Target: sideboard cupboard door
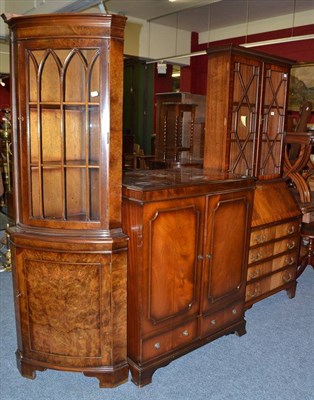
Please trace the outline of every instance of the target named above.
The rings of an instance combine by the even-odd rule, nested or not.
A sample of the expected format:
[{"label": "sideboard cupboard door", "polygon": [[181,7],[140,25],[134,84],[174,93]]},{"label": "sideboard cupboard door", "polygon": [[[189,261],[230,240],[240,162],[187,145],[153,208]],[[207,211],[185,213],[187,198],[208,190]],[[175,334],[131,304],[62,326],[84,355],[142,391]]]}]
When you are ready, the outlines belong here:
[{"label": "sideboard cupboard door", "polygon": [[245,290],[247,257],[247,249],[249,238],[247,231],[251,216],[250,205],[252,201],[251,193],[240,192],[235,194],[227,194],[207,196],[207,208],[205,225],[206,229],[202,303],[202,314],[205,315],[213,312],[213,310],[241,299]]},{"label": "sideboard cupboard door", "polygon": [[196,316],[199,309],[198,299],[199,295],[199,278],[200,272],[198,255],[201,254],[204,198],[169,201],[158,203],[152,203],[145,206],[143,212],[143,236],[144,262],[142,268],[142,275],[147,290],[143,294],[143,313],[146,317],[143,321],[143,332],[148,333],[182,320],[188,317]]}]

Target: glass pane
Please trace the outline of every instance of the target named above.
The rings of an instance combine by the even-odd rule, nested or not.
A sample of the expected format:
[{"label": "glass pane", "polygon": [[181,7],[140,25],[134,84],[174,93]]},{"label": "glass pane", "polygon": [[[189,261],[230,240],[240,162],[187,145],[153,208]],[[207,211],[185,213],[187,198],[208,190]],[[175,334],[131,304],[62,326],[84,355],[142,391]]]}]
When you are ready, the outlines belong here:
[{"label": "glass pane", "polygon": [[38,84],[37,77],[38,65],[37,65],[35,57],[31,57],[31,53],[30,52],[29,63],[29,84],[28,82],[29,88],[29,101],[32,102],[37,102],[38,98]]},{"label": "glass pane", "polygon": [[43,210],[44,218],[63,218],[63,202],[62,177],[62,172],[61,168],[43,168],[42,172],[43,176],[42,180],[43,182]]},{"label": "glass pane", "polygon": [[32,169],[31,167],[31,195],[30,193],[31,199],[31,216],[37,218],[41,218],[40,201],[39,178],[39,170],[37,167],[33,167]]},{"label": "glass pane", "polygon": [[99,113],[99,109],[98,107],[96,108],[91,108],[89,114],[89,162],[94,165],[99,163],[100,151],[100,136],[99,138],[100,131],[99,120],[100,118]]},{"label": "glass pane", "polygon": [[86,63],[85,59],[81,55],[81,54],[74,51],[66,61],[64,66],[65,70],[65,75],[64,79],[65,83],[65,93],[64,97],[66,102],[85,102],[86,98],[85,93],[85,77]]},{"label": "glass pane", "polygon": [[99,103],[99,92],[100,88],[99,81],[99,58],[98,53],[94,52],[94,53],[90,55],[93,57],[90,61],[89,80],[89,86],[90,84],[89,91],[89,97],[90,95],[89,101],[91,102],[95,102]]},{"label": "glass pane", "polygon": [[100,217],[99,214],[99,169],[90,169],[90,219],[96,221],[98,221]]},{"label": "glass pane", "polygon": [[41,102],[56,102],[60,103],[60,73],[59,68],[58,59],[53,51],[49,51],[46,58],[44,58],[43,62],[41,77]]},{"label": "glass pane", "polygon": [[85,164],[86,156],[86,141],[85,128],[86,130],[85,121],[85,107],[80,107],[78,108],[68,109],[64,112],[65,124],[65,161],[67,164],[75,162],[77,163],[78,161]]},{"label": "glass pane", "polygon": [[42,130],[41,134],[42,138],[42,162],[60,162],[62,158],[62,145],[60,133],[61,121],[61,115],[60,110],[48,109],[42,109]]},{"label": "glass pane", "polygon": [[84,168],[66,168],[66,205],[67,219],[82,220],[86,220],[86,173]]},{"label": "glass pane", "polygon": [[37,163],[39,160],[39,153],[38,132],[38,116],[37,109],[31,109],[30,112],[30,151],[31,163]]},{"label": "glass pane", "polygon": [[260,165],[260,169],[259,174],[264,175],[281,174],[282,144],[284,131],[285,111],[285,102],[287,87],[287,73],[279,68],[278,71],[275,66],[274,69],[267,69],[265,76],[265,88],[264,105],[262,117],[263,124],[262,129],[263,134],[262,138],[260,154],[261,154]]},{"label": "glass pane", "polygon": [[259,76],[260,70],[258,65],[245,64],[239,63],[235,63],[234,78],[234,92],[232,110],[232,118],[229,168],[232,172],[251,176],[253,173],[253,159],[254,149],[257,132],[257,111]]}]

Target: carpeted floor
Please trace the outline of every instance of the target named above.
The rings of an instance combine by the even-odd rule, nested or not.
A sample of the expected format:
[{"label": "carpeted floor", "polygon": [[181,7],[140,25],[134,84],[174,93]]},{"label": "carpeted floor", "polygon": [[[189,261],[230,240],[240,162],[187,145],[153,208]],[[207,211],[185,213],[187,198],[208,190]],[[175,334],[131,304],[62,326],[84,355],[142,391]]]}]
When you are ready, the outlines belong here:
[{"label": "carpeted floor", "polygon": [[68,373],[49,370],[37,373],[37,378],[33,381],[21,377],[15,365],[16,338],[11,283],[11,272],[0,273],[0,400],[155,400],[314,400],[314,271],[309,266],[298,280],[297,295],[293,300],[288,299],[285,292],[281,292],[255,305],[246,313],[247,327],[247,334],[239,338],[235,335],[225,336],[173,362],[166,367],[156,371],[152,383],[140,389],[130,382],[113,389],[99,389],[97,379],[88,378],[78,373]]}]

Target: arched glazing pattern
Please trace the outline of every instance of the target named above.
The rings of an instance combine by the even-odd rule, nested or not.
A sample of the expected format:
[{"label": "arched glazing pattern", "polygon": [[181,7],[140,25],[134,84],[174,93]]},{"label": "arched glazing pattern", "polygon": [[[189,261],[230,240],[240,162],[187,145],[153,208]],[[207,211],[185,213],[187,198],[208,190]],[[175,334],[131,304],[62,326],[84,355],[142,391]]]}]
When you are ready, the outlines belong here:
[{"label": "arched glazing pattern", "polygon": [[31,218],[40,219],[50,219],[64,221],[99,221],[100,149],[100,123],[99,100],[100,85],[99,72],[99,49],[75,49],[44,50],[28,50],[28,111],[30,123],[28,127],[30,178],[30,189]]}]

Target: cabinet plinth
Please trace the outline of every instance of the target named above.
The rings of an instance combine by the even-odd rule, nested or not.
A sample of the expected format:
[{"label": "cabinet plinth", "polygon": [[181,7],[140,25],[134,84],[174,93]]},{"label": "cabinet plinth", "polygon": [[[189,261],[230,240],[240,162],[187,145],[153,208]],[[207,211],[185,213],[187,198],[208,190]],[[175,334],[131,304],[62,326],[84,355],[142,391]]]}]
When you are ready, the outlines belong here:
[{"label": "cabinet plinth", "polygon": [[34,378],[36,370],[52,369],[81,372],[98,378],[100,387],[113,387],[127,380],[128,372],[126,345],[126,301],[127,237],[121,229],[122,134],[123,46],[125,17],[96,14],[50,14],[16,17],[6,20],[11,32],[12,107],[14,144],[14,168],[16,215],[16,226],[10,229],[14,282],[16,321],[18,337],[17,364],[22,376]]},{"label": "cabinet plinth", "polygon": [[255,181],[250,178],[241,178],[206,172],[196,169],[188,169],[149,171],[125,174],[123,186],[123,229],[130,236],[128,259],[128,357],[133,382],[140,386],[150,383],[154,372],[158,368],[167,364],[172,360],[198,347],[227,333],[236,332],[240,335],[245,334],[244,305],[246,270],[252,207]]}]

